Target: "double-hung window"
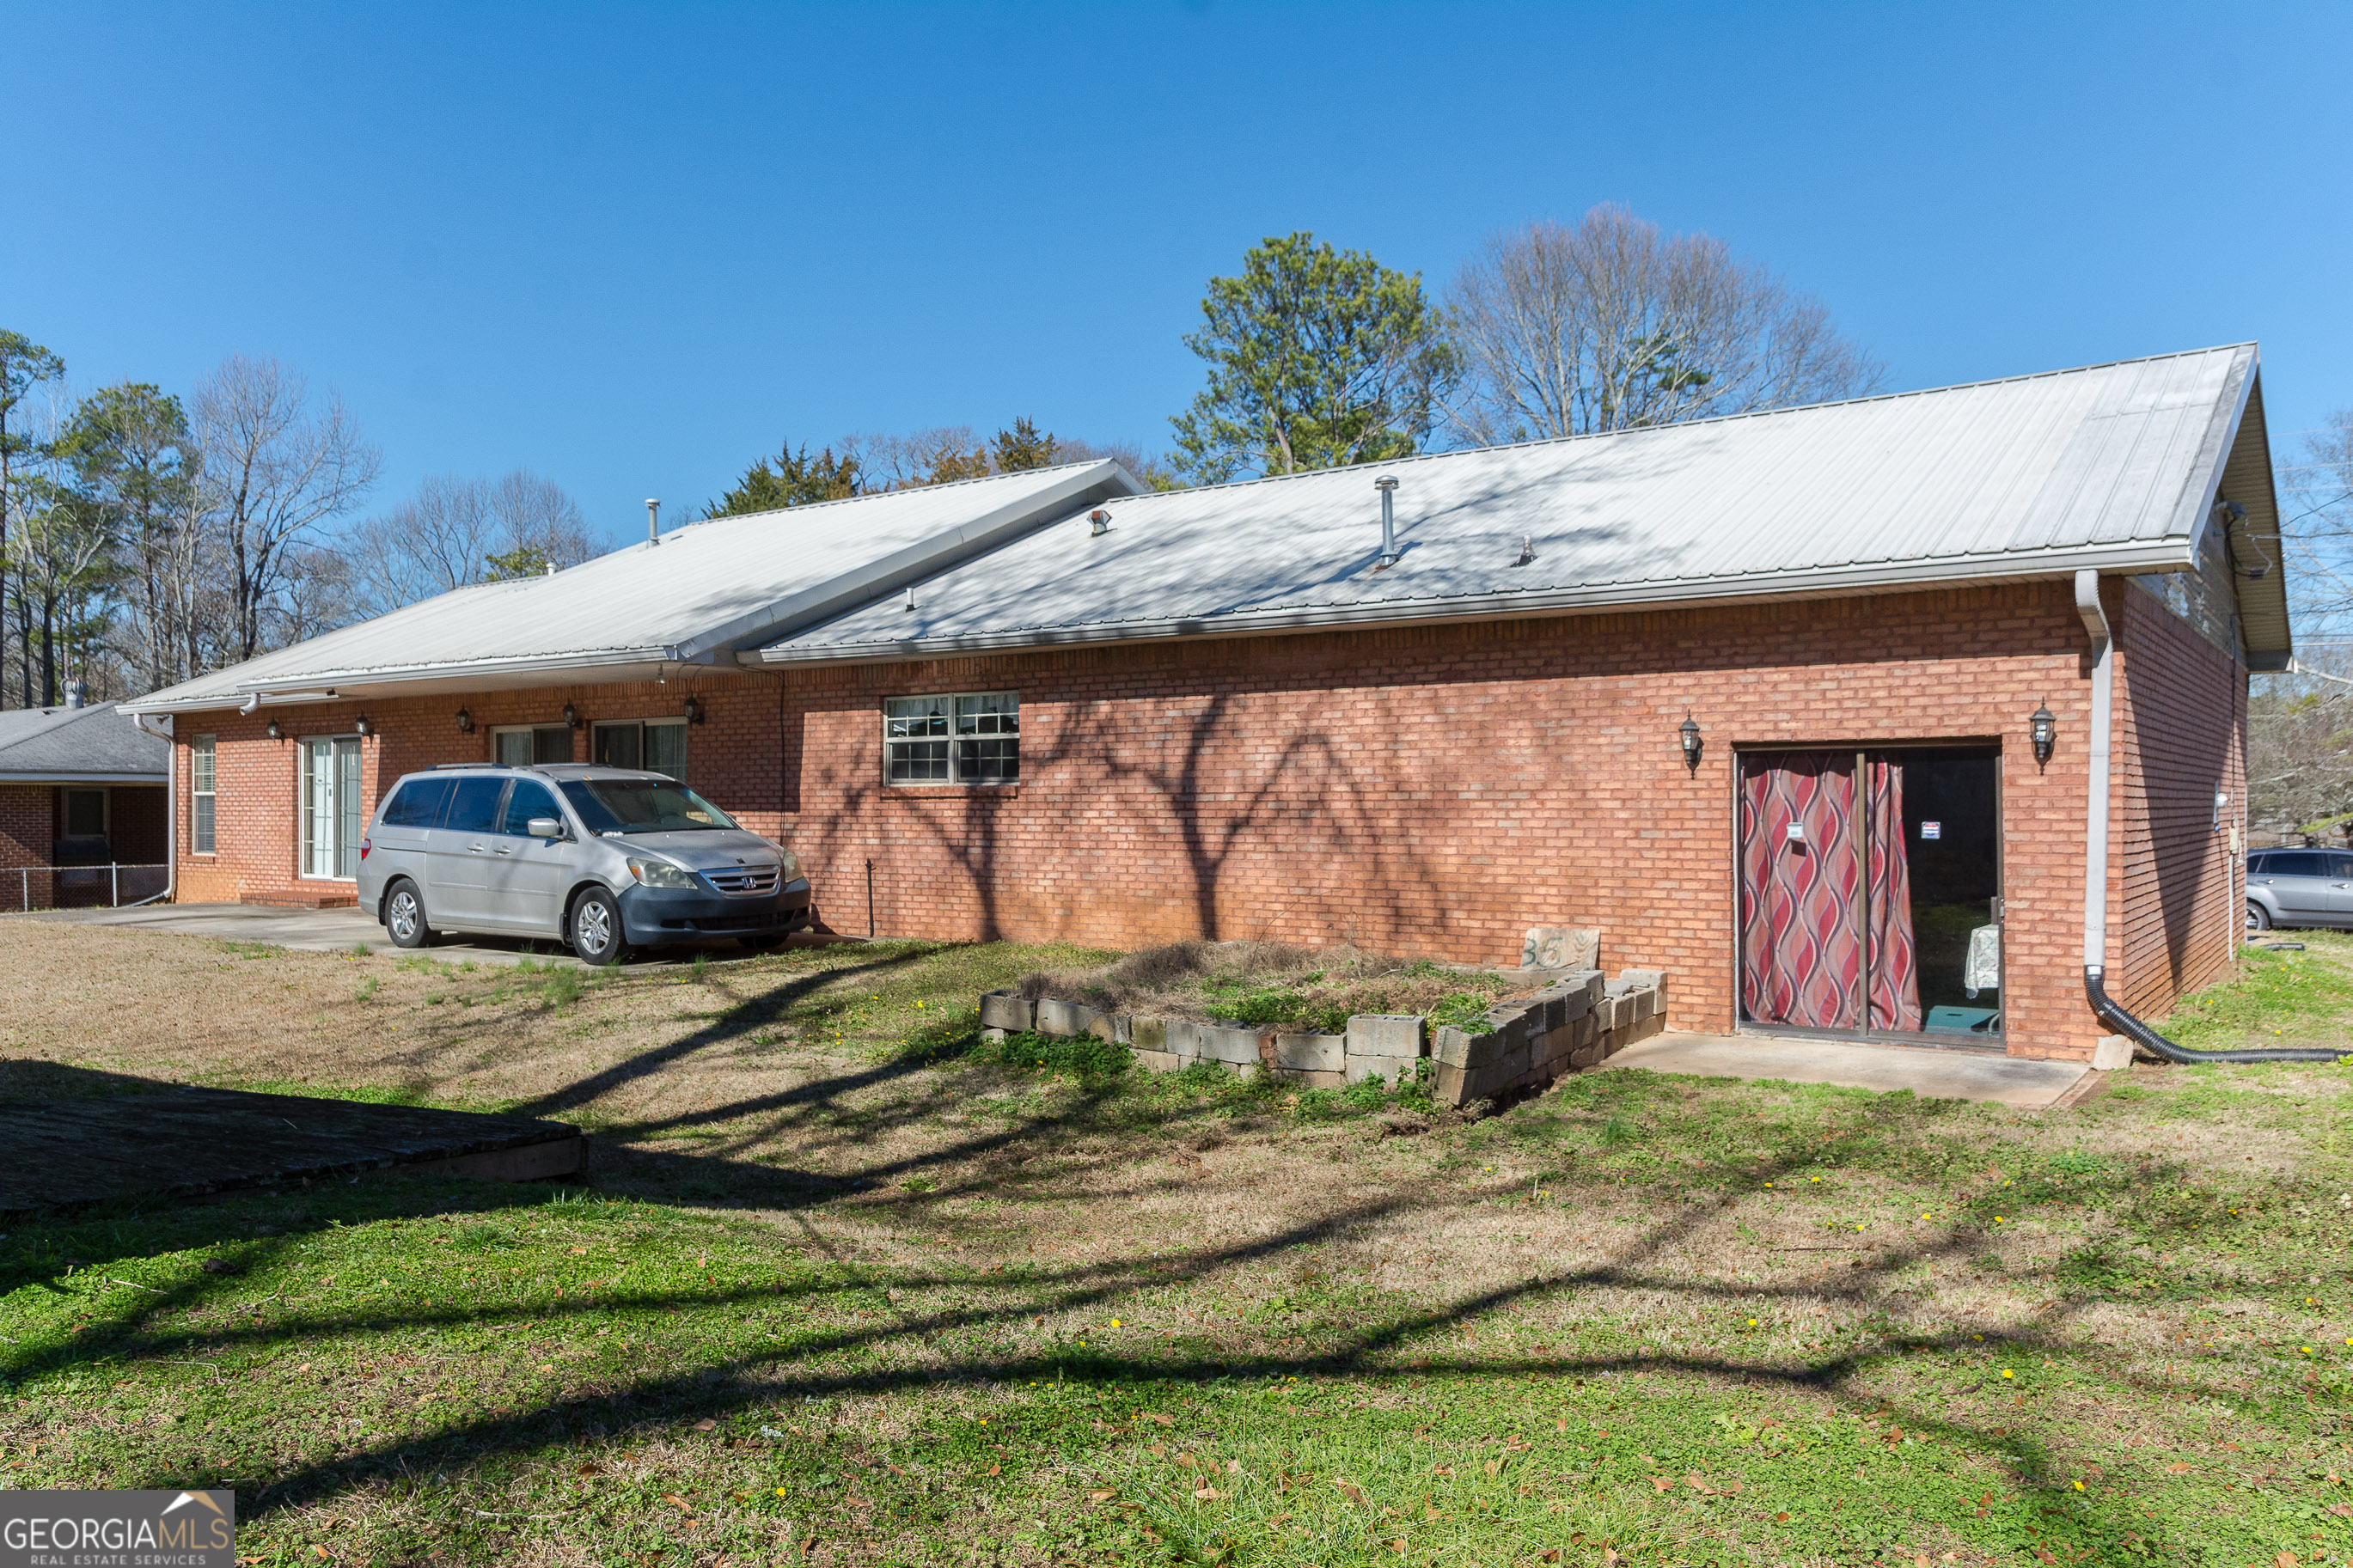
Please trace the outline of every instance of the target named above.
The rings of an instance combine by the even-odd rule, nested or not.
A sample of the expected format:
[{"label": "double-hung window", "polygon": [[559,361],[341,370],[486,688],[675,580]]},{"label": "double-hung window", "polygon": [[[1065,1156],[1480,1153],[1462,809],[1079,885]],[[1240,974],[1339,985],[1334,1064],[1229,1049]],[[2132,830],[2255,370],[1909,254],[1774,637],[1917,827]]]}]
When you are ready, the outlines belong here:
[{"label": "double-hung window", "polygon": [[208,856],[216,852],[216,735],[200,733],[193,738],[191,747],[192,773],[191,801],[191,853]]},{"label": "double-hung window", "polygon": [[886,781],[892,784],[1007,784],[1018,781],[1018,693],[995,692],[885,699],[883,718]]},{"label": "double-hung window", "polygon": [[494,761],[502,765],[525,765],[571,763],[574,758],[573,736],[569,726],[561,724],[527,727],[504,727],[493,730]]},{"label": "double-hung window", "polygon": [[682,718],[597,722],[594,727],[592,756],[596,763],[620,768],[641,769],[662,773],[682,784],[688,783],[688,721]]}]

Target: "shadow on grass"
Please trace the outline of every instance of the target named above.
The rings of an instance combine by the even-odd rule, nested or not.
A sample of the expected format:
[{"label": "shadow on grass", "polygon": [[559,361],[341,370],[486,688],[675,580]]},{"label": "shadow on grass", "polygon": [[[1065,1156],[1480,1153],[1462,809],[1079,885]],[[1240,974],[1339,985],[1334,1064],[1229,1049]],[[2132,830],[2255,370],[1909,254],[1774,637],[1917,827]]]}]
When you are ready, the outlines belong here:
[{"label": "shadow on grass", "polygon": [[[371,1474],[411,1472],[524,1452],[571,1435],[726,1415],[782,1400],[1073,1379],[1098,1384],[1193,1384],[1293,1377],[1505,1379],[1666,1371],[1821,1396],[1855,1413],[1892,1414],[1905,1426],[2000,1461],[2049,1507],[2111,1544],[2152,1527],[2113,1503],[2072,1493],[2042,1445],[2008,1429],[1969,1425],[1917,1406],[1896,1412],[1862,1384],[1877,1370],[1973,1345],[1969,1334],[1883,1334],[1862,1347],[1806,1359],[1622,1352],[1500,1358],[1427,1347],[1502,1308],[1610,1289],[1751,1303],[1760,1297],[1869,1305],[1892,1298],[1888,1276],[1919,1262],[1967,1255],[1985,1243],[1995,1198],[1964,1201],[1965,1220],[1917,1247],[1877,1249],[1872,1268],[1780,1287],[1692,1282],[1660,1264],[1757,1187],[1899,1133],[1923,1134],[1943,1111],[1898,1100],[1875,1102],[1873,1119],[1822,1142],[1786,1139],[1769,1152],[1678,1168],[1683,1179],[1714,1189],[1631,1237],[1606,1265],[1545,1274],[1438,1306],[1374,1314],[1312,1350],[1233,1353],[1174,1342],[1121,1354],[1097,1347],[944,1356],[930,1353],[940,1336],[1016,1327],[1040,1313],[1105,1313],[1174,1285],[1205,1282],[1375,1222],[1454,1205],[1453,1196],[1388,1195],[1348,1204],[1246,1243],[999,1277],[974,1270],[863,1268],[911,1290],[949,1285],[974,1300],[947,1310],[892,1311],[882,1322],[808,1329],[790,1342],[454,1424],[428,1438],[376,1444],[279,1475],[249,1506],[249,1518],[319,1501]],[[561,1321],[595,1315],[787,1303],[832,1293],[838,1281],[801,1279],[753,1287],[600,1292],[591,1299],[381,1312],[306,1312],[207,1330],[161,1329],[159,1318],[204,1309],[233,1288],[227,1278],[194,1273],[92,1314],[67,1343],[0,1354],[0,1374],[17,1382],[109,1362],[180,1361],[232,1355],[299,1336],[316,1340]],[[674,1185],[708,1180],[736,1201],[796,1214],[927,1168],[989,1159],[1090,1121],[1120,1089],[1116,1079],[1082,1084],[1068,1103],[924,1152],[824,1176],[736,1160],[733,1153],[868,1087],[941,1064],[955,1045],[944,1037],[888,1062],[753,1100],[626,1128],[628,1137],[754,1117],[764,1124],[712,1151],[632,1152],[626,1173]],[[309,1232],[258,1239],[185,1211],[159,1222],[131,1205],[20,1234],[0,1289],[29,1284],[57,1291],[69,1234],[84,1272],[156,1249],[156,1240],[213,1247],[231,1269],[267,1268]],[[2009,1208],[2060,1199],[2142,1205],[2136,1223],[2177,1232],[2206,1224],[2205,1209],[2175,1201],[2165,1167],[2122,1172],[2096,1163],[2000,1192]],[[375,1182],[313,1196],[312,1228],[381,1219],[521,1211],[543,1203],[540,1193],[486,1187],[453,1206],[446,1184],[420,1193],[403,1182]],[[2213,1395],[2211,1386],[2154,1379],[2064,1341],[2067,1320],[2103,1291],[2051,1301],[2021,1331],[1985,1333],[1981,1349],[2068,1358],[2160,1401]],[[537,1112],[574,1103],[775,1015],[762,1007],[533,1104]],[[1112,1156],[1072,1160],[1039,1184],[1097,1196]],[[2055,1277],[2103,1280],[2115,1271],[2097,1239],[2063,1258]],[[853,1372],[818,1363],[904,1347],[911,1365]],[[962,1096],[940,1083],[892,1115],[910,1120]],[[921,1209],[945,1194],[880,1199],[887,1209]],[[177,1485],[188,1477],[115,1477],[118,1485]],[[1169,1121],[1208,1113],[1176,1106]]]}]

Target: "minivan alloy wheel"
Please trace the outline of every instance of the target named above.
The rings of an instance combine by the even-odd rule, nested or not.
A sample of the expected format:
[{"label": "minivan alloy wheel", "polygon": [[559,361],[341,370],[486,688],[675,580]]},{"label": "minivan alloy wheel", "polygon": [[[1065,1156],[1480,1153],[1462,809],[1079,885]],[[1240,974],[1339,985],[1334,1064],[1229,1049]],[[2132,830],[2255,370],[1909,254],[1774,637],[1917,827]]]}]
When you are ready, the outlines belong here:
[{"label": "minivan alloy wheel", "polygon": [[583,962],[596,965],[617,963],[624,957],[625,941],[620,926],[619,910],[611,895],[600,889],[593,889],[581,894],[574,905],[570,922],[573,949]]}]

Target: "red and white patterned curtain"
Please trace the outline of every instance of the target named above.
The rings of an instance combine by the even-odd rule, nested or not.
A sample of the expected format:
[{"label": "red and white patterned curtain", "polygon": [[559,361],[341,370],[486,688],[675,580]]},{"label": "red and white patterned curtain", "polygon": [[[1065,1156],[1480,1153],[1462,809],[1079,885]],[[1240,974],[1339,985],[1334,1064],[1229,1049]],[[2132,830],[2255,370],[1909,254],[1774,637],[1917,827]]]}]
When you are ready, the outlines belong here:
[{"label": "red and white patterned curtain", "polygon": [[[1744,759],[1740,802],[1742,987],[1743,1010],[1750,1019],[1812,1028],[1916,1030],[1921,1022],[1910,908],[1900,763],[1871,758],[1859,801],[1854,752],[1757,753]],[[1868,1024],[1863,992],[1866,952],[1869,956]]]}]

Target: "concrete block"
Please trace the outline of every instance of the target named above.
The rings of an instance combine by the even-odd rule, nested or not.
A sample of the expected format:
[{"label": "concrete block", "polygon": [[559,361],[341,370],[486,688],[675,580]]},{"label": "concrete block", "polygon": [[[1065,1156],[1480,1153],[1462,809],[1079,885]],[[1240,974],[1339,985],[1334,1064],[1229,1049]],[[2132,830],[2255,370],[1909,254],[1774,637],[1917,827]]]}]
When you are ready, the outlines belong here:
[{"label": "concrete block", "polygon": [[1036,1020],[1033,1027],[1037,1033],[1056,1037],[1075,1037],[1088,1034],[1092,1024],[1100,1015],[1099,1010],[1087,1005],[1052,998],[1039,998],[1036,1005]]},{"label": "concrete block", "polygon": [[1399,1081],[1400,1074],[1407,1082],[1412,1082],[1421,1058],[1415,1057],[1384,1058],[1350,1055],[1345,1059],[1345,1082],[1351,1085],[1375,1078],[1393,1085]]},{"label": "concrete block", "polygon": [[1028,1032],[1034,1027],[1034,1005],[1031,1000],[1001,991],[984,993],[980,999],[981,1024],[984,1027],[1006,1031]]},{"label": "concrete block", "polygon": [[1167,1052],[1167,1024],[1163,1018],[1134,1015],[1129,1020],[1129,1043],[1138,1051]]},{"label": "concrete block", "polygon": [[1594,1004],[1589,1016],[1597,1031],[1605,1035],[1615,1030],[1618,1025],[1619,997],[1605,995]]},{"label": "concrete block", "polygon": [[1588,928],[1539,927],[1529,929],[1525,937],[1519,963],[1522,968],[1565,969],[1592,968],[1598,962],[1599,930]]},{"label": "concrete block", "polygon": [[990,1043],[1000,1043],[1008,1037],[1008,1031],[1001,1027],[984,1027],[981,1031],[981,1038]]},{"label": "concrete block", "polygon": [[1420,1015],[1363,1015],[1350,1016],[1345,1031],[1347,1054],[1383,1057],[1421,1056],[1427,1053],[1425,1022]]},{"label": "concrete block", "polygon": [[1576,1043],[1572,1026],[1564,1025],[1550,1030],[1532,1042],[1533,1058],[1538,1066],[1545,1066],[1561,1061],[1573,1052]]},{"label": "concrete block", "polygon": [[1336,1070],[1311,1070],[1285,1068],[1278,1067],[1273,1069],[1273,1076],[1280,1080],[1303,1088],[1338,1089],[1344,1087],[1348,1080],[1343,1072]]},{"label": "concrete block", "polygon": [[1471,1065],[1472,1041],[1483,1037],[1452,1026],[1440,1027],[1432,1043],[1432,1055],[1443,1066],[1460,1068]]},{"label": "concrete block", "polygon": [[1491,1008],[1485,1016],[1490,1037],[1497,1039],[1496,1053],[1500,1054],[1515,1048],[1525,1041],[1530,1032],[1528,1016],[1525,1009],[1516,1006]]},{"label": "concrete block", "polygon": [[1147,1071],[1163,1073],[1179,1071],[1187,1064],[1185,1059],[1169,1051],[1140,1048],[1132,1050],[1132,1055],[1139,1067]]},{"label": "concrete block", "polygon": [[1533,1064],[1533,1047],[1524,1041],[1501,1056],[1493,1063],[1490,1069],[1500,1075],[1502,1082],[1507,1083],[1515,1080],[1531,1070]]},{"label": "concrete block", "polygon": [[1584,1045],[1574,1051],[1568,1058],[1570,1067],[1576,1070],[1582,1070],[1591,1068],[1603,1059],[1604,1054],[1602,1046],[1598,1041]]},{"label": "concrete block", "polygon": [[1641,986],[1630,991],[1620,999],[1621,1023],[1625,1022],[1624,1008],[1630,1004],[1633,1009],[1632,1021],[1639,1022],[1653,1016],[1657,1010],[1657,992],[1649,986]]},{"label": "concrete block", "polygon": [[1563,997],[1551,988],[1547,988],[1524,1005],[1527,1024],[1527,1036],[1532,1039],[1558,1026],[1564,1018]]},{"label": "concrete block", "polygon": [[1563,976],[1559,984],[1566,988],[1574,989],[1582,985],[1589,1002],[1598,1002],[1606,991],[1606,978],[1599,969],[1587,969]]},{"label": "concrete block", "polygon": [[1459,1066],[1441,1065],[1437,1068],[1432,1089],[1432,1100],[1440,1106],[1458,1107],[1465,1102],[1464,1091],[1467,1073],[1471,1070]]},{"label": "concrete block", "polygon": [[2128,1069],[2133,1060],[2133,1042],[2124,1036],[2104,1035],[2094,1047],[2091,1065],[2095,1070],[2105,1072]]},{"label": "concrete block", "polygon": [[1665,1020],[1662,1015],[1653,1013],[1649,1016],[1639,1021],[1632,1028],[1629,1044],[1638,1040],[1650,1038],[1664,1031]]},{"label": "concrete block", "polygon": [[1337,1073],[1344,1071],[1347,1055],[1347,1035],[1303,1034],[1277,1034],[1274,1045],[1274,1066],[1282,1070]]},{"label": "concrete block", "polygon": [[1667,974],[1663,970],[1628,968],[1620,972],[1620,978],[1651,989],[1657,994],[1657,1011],[1664,1012],[1667,994]]},{"label": "concrete block", "polygon": [[1567,1026],[1573,1043],[1573,1048],[1581,1048],[1594,1042],[1600,1033],[1600,1026],[1588,1004],[1588,1011],[1572,1019]]},{"label": "concrete block", "polygon": [[1129,1022],[1127,1016],[1097,1011],[1086,1027],[1088,1033],[1109,1042],[1123,1044],[1130,1043]]},{"label": "concrete block", "polygon": [[1250,1027],[1172,1019],[1167,1026],[1168,1047],[1180,1056],[1213,1060],[1233,1065],[1254,1065],[1260,1060],[1260,1031]]}]

